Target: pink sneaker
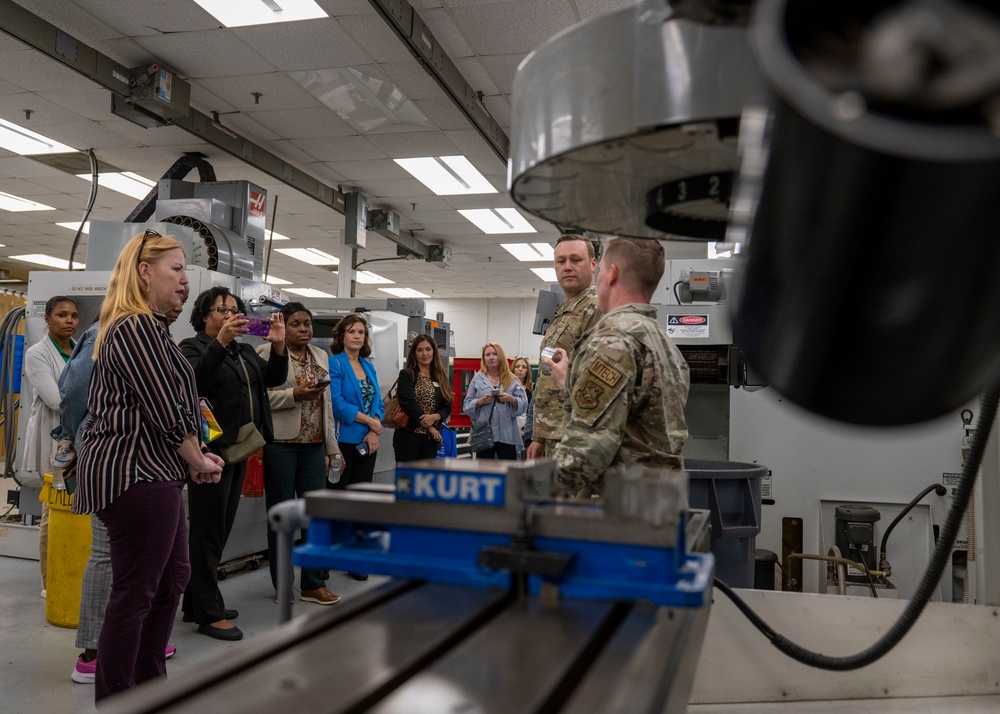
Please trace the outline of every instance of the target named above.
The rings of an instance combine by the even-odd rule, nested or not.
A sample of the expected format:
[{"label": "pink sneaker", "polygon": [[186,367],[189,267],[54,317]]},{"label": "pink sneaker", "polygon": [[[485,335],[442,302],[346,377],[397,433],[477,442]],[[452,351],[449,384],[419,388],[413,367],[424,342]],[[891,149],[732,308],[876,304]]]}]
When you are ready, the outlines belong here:
[{"label": "pink sneaker", "polygon": [[96,658],[89,662],[84,661],[82,655],[80,655],[71,674],[71,678],[74,682],[88,684],[93,684],[95,680],[96,666]]},{"label": "pink sneaker", "polygon": [[165,659],[169,659],[173,657],[177,651],[176,647],[171,645],[167,645],[165,651]]}]

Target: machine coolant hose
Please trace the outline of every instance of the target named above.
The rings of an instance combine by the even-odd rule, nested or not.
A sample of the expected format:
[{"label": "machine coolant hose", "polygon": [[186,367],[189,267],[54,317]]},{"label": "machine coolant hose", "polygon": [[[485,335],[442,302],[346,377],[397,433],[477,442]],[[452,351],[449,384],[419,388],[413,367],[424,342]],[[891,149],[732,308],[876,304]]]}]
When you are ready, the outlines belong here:
[{"label": "machine coolant hose", "polygon": [[717,579],[715,584],[778,650],[801,663],[818,668],[837,671],[846,671],[861,668],[878,660],[900,642],[916,621],[929,601],[947,563],[971,494],[995,418],[1000,394],[1000,384],[994,384],[983,395],[981,401],[981,417],[973,436],[969,458],[966,462],[939,540],[927,568],[913,596],[900,616],[879,640],[866,649],[853,655],[835,657],[811,651],[795,643],[778,633],[744,602],[728,585]]},{"label": "machine coolant hose", "polygon": [[947,495],[947,490],[942,484],[931,484],[921,491],[896,517],[885,530],[881,542],[879,553],[881,559],[887,559],[886,551],[888,539],[891,533],[901,520],[931,491],[935,491],[936,495],[943,496]]}]

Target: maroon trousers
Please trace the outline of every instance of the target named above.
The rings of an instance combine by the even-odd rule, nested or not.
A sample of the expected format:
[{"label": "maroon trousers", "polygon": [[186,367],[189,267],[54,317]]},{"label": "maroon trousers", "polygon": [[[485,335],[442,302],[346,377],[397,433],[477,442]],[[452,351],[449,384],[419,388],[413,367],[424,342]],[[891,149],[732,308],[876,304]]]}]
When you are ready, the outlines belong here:
[{"label": "maroon trousers", "polygon": [[190,575],[185,515],[182,500],[183,481],[137,482],[98,514],[108,529],[112,570],[112,589],[98,643],[95,696],[98,701],[166,673],[165,652],[171,633],[178,604]]}]

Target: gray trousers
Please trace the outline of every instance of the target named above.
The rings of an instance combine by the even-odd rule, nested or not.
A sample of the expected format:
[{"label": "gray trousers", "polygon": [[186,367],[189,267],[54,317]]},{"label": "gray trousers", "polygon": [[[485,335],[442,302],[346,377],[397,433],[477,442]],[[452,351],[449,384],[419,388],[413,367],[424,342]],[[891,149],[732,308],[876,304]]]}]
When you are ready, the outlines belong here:
[{"label": "gray trousers", "polygon": [[98,641],[111,591],[112,575],[109,537],[107,529],[101,519],[91,514],[92,538],[91,553],[83,576],[78,629],[75,646],[84,649],[97,649]]}]

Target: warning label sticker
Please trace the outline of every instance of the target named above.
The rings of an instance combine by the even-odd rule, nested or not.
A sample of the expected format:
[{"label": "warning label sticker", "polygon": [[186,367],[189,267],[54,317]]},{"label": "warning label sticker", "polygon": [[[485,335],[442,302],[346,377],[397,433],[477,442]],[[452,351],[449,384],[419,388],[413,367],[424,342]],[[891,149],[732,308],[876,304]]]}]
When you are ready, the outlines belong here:
[{"label": "warning label sticker", "polygon": [[669,337],[676,339],[708,339],[710,335],[709,316],[705,314],[679,315],[672,314],[667,316],[666,330]]}]

